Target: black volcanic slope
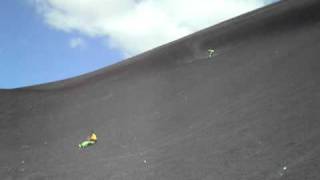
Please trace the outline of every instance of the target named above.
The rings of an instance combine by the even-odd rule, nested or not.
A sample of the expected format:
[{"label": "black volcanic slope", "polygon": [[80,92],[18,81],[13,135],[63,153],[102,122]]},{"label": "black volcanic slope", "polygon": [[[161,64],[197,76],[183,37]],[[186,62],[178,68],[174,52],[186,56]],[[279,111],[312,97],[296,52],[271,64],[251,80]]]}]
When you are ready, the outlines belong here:
[{"label": "black volcanic slope", "polygon": [[[25,88],[0,91],[0,180],[26,179],[39,180],[43,179],[128,180],[267,180],[275,179],[310,180],[320,179],[320,83],[320,0],[293,0],[278,3],[201,31],[182,39],[155,49],[108,68],[69,80]],[[96,145],[84,150],[79,150],[76,145],[87,136],[91,129],[97,132],[99,141]],[[214,57],[209,59],[207,51],[210,47],[216,50]]]}]

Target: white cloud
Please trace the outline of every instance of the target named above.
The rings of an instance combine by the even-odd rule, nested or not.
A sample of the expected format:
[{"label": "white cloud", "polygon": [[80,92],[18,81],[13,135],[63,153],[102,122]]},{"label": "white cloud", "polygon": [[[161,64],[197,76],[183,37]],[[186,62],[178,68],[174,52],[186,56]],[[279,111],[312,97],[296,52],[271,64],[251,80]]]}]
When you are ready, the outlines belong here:
[{"label": "white cloud", "polygon": [[109,43],[110,47],[122,49],[125,54],[134,55],[182,37],[189,34],[249,11],[264,6],[267,1],[259,0],[32,0],[41,14],[42,14],[47,24],[59,30],[62,30],[67,32],[76,31],[89,36],[109,37],[110,41]]},{"label": "white cloud", "polygon": [[79,48],[77,47],[81,48],[84,48],[86,45],[85,41],[81,38],[77,37],[78,38],[73,38],[69,40],[69,46],[72,48]]}]

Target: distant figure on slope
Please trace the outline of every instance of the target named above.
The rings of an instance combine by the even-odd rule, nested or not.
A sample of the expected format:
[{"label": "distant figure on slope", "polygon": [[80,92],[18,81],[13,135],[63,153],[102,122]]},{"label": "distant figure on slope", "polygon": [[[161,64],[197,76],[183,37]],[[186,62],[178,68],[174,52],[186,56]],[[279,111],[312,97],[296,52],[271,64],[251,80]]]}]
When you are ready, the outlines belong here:
[{"label": "distant figure on slope", "polygon": [[94,145],[97,141],[97,136],[94,132],[90,132],[92,133],[86,138],[88,139],[84,141],[79,144],[78,146],[81,150],[81,148],[85,148],[89,146]]},{"label": "distant figure on slope", "polygon": [[210,59],[212,57],[214,53],[214,49],[208,49],[209,57]]}]

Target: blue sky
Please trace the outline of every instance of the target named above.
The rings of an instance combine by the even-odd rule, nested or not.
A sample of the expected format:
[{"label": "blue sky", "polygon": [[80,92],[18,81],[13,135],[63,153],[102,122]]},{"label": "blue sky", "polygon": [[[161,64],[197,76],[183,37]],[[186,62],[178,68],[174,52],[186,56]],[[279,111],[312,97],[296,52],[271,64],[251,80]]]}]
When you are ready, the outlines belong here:
[{"label": "blue sky", "polygon": [[33,7],[25,1],[17,0],[2,0],[0,8],[0,88],[11,88],[36,84],[63,79],[74,76],[94,70],[110,64],[122,59],[123,57],[120,51],[113,50],[109,52],[102,40],[95,38],[90,38],[86,39],[86,46],[82,48],[70,48],[68,42],[70,38],[79,37],[77,33],[67,33],[58,31],[43,23],[42,17],[37,15]]},{"label": "blue sky", "polygon": [[[136,1],[132,0],[120,0],[114,1],[104,0],[9,0],[1,0],[0,9],[0,88],[13,88],[55,81],[72,77],[101,68],[160,45],[171,41],[240,14],[265,5],[270,2],[264,1],[246,0],[240,3],[234,0],[228,0],[222,3],[216,0],[190,0],[190,5],[183,5],[181,0]],[[218,14],[212,14],[212,9],[205,9],[212,2],[218,8],[227,7],[230,12],[218,11],[213,11]],[[188,8],[198,6],[202,11],[195,11],[193,17],[188,17]],[[178,6],[181,11],[177,11]]]}]

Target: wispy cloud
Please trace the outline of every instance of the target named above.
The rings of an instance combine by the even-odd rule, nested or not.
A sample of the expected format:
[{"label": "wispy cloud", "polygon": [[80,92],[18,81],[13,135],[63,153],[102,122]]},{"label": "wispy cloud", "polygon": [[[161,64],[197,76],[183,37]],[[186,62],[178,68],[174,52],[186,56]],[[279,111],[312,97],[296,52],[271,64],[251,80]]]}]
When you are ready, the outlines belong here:
[{"label": "wispy cloud", "polygon": [[86,45],[85,41],[81,38],[79,37],[75,38],[73,38],[69,40],[69,46],[72,48],[79,48],[77,47],[81,48],[84,48]]},{"label": "wispy cloud", "polygon": [[32,0],[35,5],[44,18],[46,23],[59,30],[70,32],[75,31],[88,36],[108,37],[110,47],[121,49],[126,54],[133,55],[147,50],[182,37],[191,33],[218,23],[230,18],[263,6],[276,0],[206,0],[110,0]]}]

